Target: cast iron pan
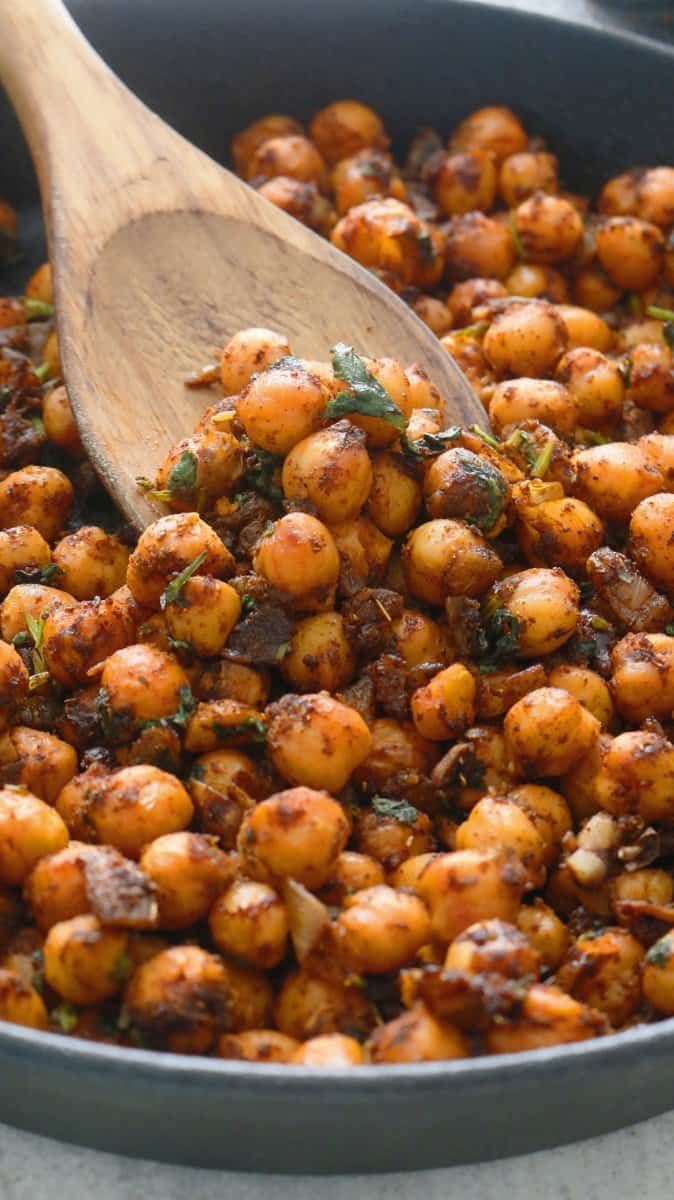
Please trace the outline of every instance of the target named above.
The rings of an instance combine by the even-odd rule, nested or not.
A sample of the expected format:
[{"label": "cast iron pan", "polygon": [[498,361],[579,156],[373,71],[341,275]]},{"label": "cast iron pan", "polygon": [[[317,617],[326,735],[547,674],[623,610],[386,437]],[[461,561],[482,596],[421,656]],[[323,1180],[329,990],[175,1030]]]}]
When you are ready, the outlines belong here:
[{"label": "cast iron pan", "polygon": [[[420,124],[434,124],[444,131],[474,107],[493,101],[511,104],[531,131],[551,139],[570,187],[593,190],[604,176],[636,164],[672,163],[674,154],[670,99],[674,70],[674,51],[640,39],[610,35],[540,17],[451,0],[344,0],[329,5],[311,0],[155,0],[72,0],[72,12],[105,58],[150,106],[215,157],[225,161],[231,133],[268,110],[304,117],[333,98],[354,95],[376,106],[403,146]],[[446,1165],[531,1151],[616,1129],[674,1107],[674,1021],[667,1021],[597,1041],[516,1056],[337,1072],[235,1063],[116,1048],[30,1031],[0,1022],[0,1120],[63,1140],[148,1158],[205,1166],[294,1173],[388,1171]],[[35,183],[16,124],[0,97],[0,192],[23,208],[23,261],[13,268],[17,287],[42,254]],[[0,291],[14,286],[9,274],[0,277]]]}]

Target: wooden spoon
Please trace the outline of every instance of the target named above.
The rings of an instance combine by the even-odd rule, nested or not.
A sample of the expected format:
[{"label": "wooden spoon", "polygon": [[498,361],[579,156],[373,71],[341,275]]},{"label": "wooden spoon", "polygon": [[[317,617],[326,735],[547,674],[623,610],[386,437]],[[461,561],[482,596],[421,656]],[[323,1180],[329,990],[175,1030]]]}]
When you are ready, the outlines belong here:
[{"label": "wooden spoon", "polygon": [[171,445],[191,432],[206,403],[203,395],[186,390],[183,380],[235,331],[254,324],[287,334],[294,354],[322,360],[336,341],[351,343],[359,353],[421,363],[444,395],[447,423],[485,422],[485,411],[461,372],[425,325],[370,273],[264,199],[173,131],[131,94],[88,44],[59,0],[1,0],[0,75],[22,123],[38,173],[53,269],[59,340],[65,378],[87,451],[102,479],[128,518],[140,527],[158,516],[139,492],[135,477],[152,475]]}]

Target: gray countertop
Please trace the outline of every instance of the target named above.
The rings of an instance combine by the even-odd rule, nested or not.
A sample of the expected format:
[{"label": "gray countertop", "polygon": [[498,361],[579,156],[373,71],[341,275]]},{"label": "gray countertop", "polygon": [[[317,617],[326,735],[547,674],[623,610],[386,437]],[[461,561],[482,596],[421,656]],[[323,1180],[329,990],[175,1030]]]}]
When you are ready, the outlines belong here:
[{"label": "gray countertop", "polygon": [[[455,1196],[465,1200],[635,1200],[670,1200],[674,1183],[674,1112],[622,1132],[569,1147],[485,1165],[394,1176],[346,1177],[339,1179],[289,1179],[171,1167],[86,1151],[0,1126],[0,1200],[42,1200],[67,1193],[69,1200],[164,1200],[214,1200],[223,1196],[230,1200],[419,1200],[441,1200]],[[585,0],[495,0],[507,6],[560,15],[589,24],[635,30],[651,36],[674,40],[674,0],[632,0],[628,3],[597,3]]]}]

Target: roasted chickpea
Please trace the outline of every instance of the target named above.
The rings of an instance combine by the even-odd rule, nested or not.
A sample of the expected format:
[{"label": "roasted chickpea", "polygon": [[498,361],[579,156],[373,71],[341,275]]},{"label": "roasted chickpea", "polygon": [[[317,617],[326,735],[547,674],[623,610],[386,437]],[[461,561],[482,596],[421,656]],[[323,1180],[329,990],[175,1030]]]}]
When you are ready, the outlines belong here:
[{"label": "roasted chickpea", "polygon": [[335,211],[326,195],[320,191],[317,183],[304,181],[286,176],[276,176],[266,180],[257,187],[258,194],[310,228],[327,237],[337,220]]},{"label": "roasted chickpea", "polygon": [[284,779],[293,784],[304,785],[308,788],[325,787],[335,794],[342,790],[352,774],[368,756],[372,745],[371,733],[360,714],[324,691],[304,696],[285,695],[268,710],[269,719],[267,729],[269,753],[274,765]]},{"label": "roasted chickpea", "polygon": [[305,368],[284,364],[282,359],[280,364],[255,376],[238,397],[236,406],[238,416],[250,440],[270,452],[281,455],[287,454],[293,447],[321,427],[328,396],[320,378]]},{"label": "roasted chickpea", "polygon": [[371,748],[365,760],[354,774],[354,779],[365,784],[375,794],[387,789],[392,777],[400,774],[417,776],[429,773],[437,757],[437,750],[433,744],[419,735],[411,723],[397,721],[387,717],[373,720],[370,731],[372,740]]},{"label": "roasted chickpea", "polygon": [[373,809],[365,810],[356,820],[354,834],[355,843],[361,851],[378,862],[389,872],[394,871],[406,859],[419,856],[432,850],[435,845],[432,822],[429,817],[404,801],[378,800]]},{"label": "roasted chickpea", "polygon": [[504,310],[496,314],[483,340],[483,350],[489,364],[500,377],[524,376],[538,377],[548,373],[567,348],[567,338],[564,326],[555,307],[540,299],[530,302],[509,304]]},{"label": "roasted chickpea", "polygon": [[452,289],[447,300],[447,307],[449,311],[454,325],[460,328],[471,324],[475,322],[474,310],[481,308],[491,300],[505,298],[508,294],[505,287],[498,280],[478,277],[458,283]]},{"label": "roasted chickpea", "polygon": [[413,307],[416,314],[439,338],[449,332],[452,327],[452,318],[446,306],[441,299],[421,293],[414,302]]},{"label": "roasted chickpea", "polygon": [[0,792],[0,882],[15,885],[22,884],[40,859],[61,849],[67,845],[69,838],[68,831],[62,819],[53,808],[21,786],[6,785]]},{"label": "roasted chickpea", "polygon": [[278,893],[269,884],[245,880],[235,880],[218,899],[210,911],[209,924],[214,943],[221,952],[230,954],[253,966],[268,969],[277,965],[284,958],[288,936],[288,920],[285,908]]},{"label": "roasted chickpea", "polygon": [[155,610],[160,608],[160,599],[170,581],[193,563],[196,558],[205,552],[205,557],[200,565],[201,574],[219,577],[232,574],[234,567],[233,558],[215,531],[194,512],[174,514],[161,518],[148,527],[140,537],[129,561],[127,576],[128,587],[138,603]]},{"label": "roasted chickpea", "polygon": [[40,571],[51,563],[51,552],[48,544],[36,528],[26,525],[18,525],[0,532],[0,593],[5,594],[13,586],[17,572],[26,572],[30,575],[34,571],[39,575]]},{"label": "roasted chickpea", "polygon": [[[0,769],[40,799],[53,806],[60,791],[77,772],[77,754],[72,746],[58,737],[43,731],[17,725],[7,731],[0,739]],[[4,644],[0,643],[0,653]]]},{"label": "roasted chickpea", "polygon": [[405,202],[389,197],[370,200],[351,209],[337,222],[330,236],[334,245],[365,266],[381,272],[399,286],[414,286],[424,289],[434,287],[442,274],[443,260],[441,235],[424,221]]},{"label": "roasted chickpea", "polygon": [[630,354],[629,395],[636,405],[655,413],[666,413],[674,410],[674,366],[670,347],[646,343],[635,345]]},{"label": "roasted chickpea", "polygon": [[611,280],[619,287],[626,290],[640,292],[654,285],[662,268],[664,256],[664,238],[658,227],[633,216],[608,217],[596,230],[596,247],[598,259]]},{"label": "roasted chickpea", "polygon": [[386,149],[388,142],[381,119],[373,109],[358,101],[351,99],[336,101],[317,112],[312,119],[310,126],[310,135],[326,162],[332,165],[366,148],[373,147]]},{"label": "roasted chickpea", "polygon": [[300,135],[303,131],[299,122],[288,116],[280,114],[270,114],[255,121],[234,137],[231,147],[234,166],[239,174],[245,174],[247,166],[256,150],[266,141],[273,137],[285,136],[293,134]]},{"label": "roasted chickpea", "polygon": [[643,994],[645,999],[657,1012],[668,1016],[674,1014],[674,931],[670,931],[651,946],[645,958],[642,977]]},{"label": "roasted chickpea", "polygon": [[556,311],[564,326],[566,332],[567,344],[570,350],[580,347],[590,348],[602,352],[608,352],[613,348],[614,336],[609,325],[596,313],[591,310],[568,304],[560,304],[556,306]]},{"label": "roasted chickpea", "polygon": [[471,975],[487,973],[499,975],[511,979],[538,979],[540,974],[540,959],[538,953],[516,926],[497,919],[479,922],[468,927],[450,945],[444,965],[451,970],[463,971]]},{"label": "roasted chickpea", "polygon": [[200,754],[217,750],[220,746],[246,746],[263,736],[265,731],[264,723],[258,710],[235,700],[223,699],[207,702],[199,703],[188,721],[184,737],[184,746],[190,753]]},{"label": "roasted chickpea", "polygon": [[497,585],[487,603],[510,613],[517,623],[517,652],[527,658],[536,658],[559,649],[575,631],[578,623],[580,595],[577,585],[558,567],[550,568],[534,568],[514,574]]},{"label": "roasted chickpea", "polygon": [[74,494],[71,482],[62,472],[52,467],[32,465],[24,467],[7,475],[0,483],[0,528],[8,529],[22,523],[32,526],[48,541],[53,540],[66,523],[72,507]]},{"label": "roasted chickpea", "polygon": [[[85,827],[96,840],[113,846],[129,858],[138,859],[146,845],[163,835],[184,830],[192,819],[193,809],[189,795],[176,777],[152,765],[139,764],[123,768],[110,776],[102,776],[95,781],[85,800]],[[69,797],[67,787],[60,795],[57,802],[58,811],[67,819]]]},{"label": "roasted chickpea", "polygon": [[508,746],[518,769],[525,774],[542,777],[565,774],[590,750],[599,733],[600,723],[574,696],[560,688],[546,687],[537,689],[521,699],[509,711],[503,724]]},{"label": "roasted chickpea", "polygon": [[294,501],[309,501],[321,519],[329,523],[348,520],[357,516],[368,497],[372,483],[372,466],[365,445],[365,434],[348,421],[340,421],[335,425],[311,435],[291,449],[284,462],[282,474],[283,491],[287,499]]},{"label": "roasted chickpea", "polygon": [[602,807],[615,815],[636,812],[646,821],[669,820],[674,812],[674,803],[672,799],[672,777],[674,773],[674,746],[659,734],[635,730],[625,732],[614,738],[603,755],[602,771],[597,780],[597,800]]},{"label": "roasted chickpea", "polygon": [[517,916],[517,926],[540,957],[543,964],[548,970],[555,970],[565,956],[569,941],[569,935],[567,927],[550,906],[537,896],[531,904],[523,905],[519,910]]},{"label": "roasted chickpea", "polygon": [[253,560],[255,570],[262,575],[278,590],[292,596],[305,611],[329,606],[339,574],[339,554],[332,535],[323,523],[306,513],[293,512],[278,520],[268,534],[263,535],[258,543]]},{"label": "roasted chickpea", "polygon": [[172,716],[179,710],[185,689],[189,690],[188,678],[176,659],[148,644],[135,644],[116,651],[106,660],[100,679],[101,687],[105,695],[105,705],[121,720],[126,720],[133,725],[148,720],[156,720]]},{"label": "roasted chickpea", "polygon": [[622,442],[615,442],[607,445],[594,446],[575,453],[573,461],[576,472],[576,493],[600,518],[610,521],[627,521],[643,500],[662,490],[663,484],[662,474],[649,460],[648,456],[640,446]]},{"label": "roasted chickpea", "polygon": [[508,295],[548,301],[560,305],[569,299],[569,292],[568,285],[563,275],[552,267],[520,262],[514,268],[505,280],[505,287]]},{"label": "roasted chickpea", "polygon": [[199,827],[202,832],[216,836],[224,849],[233,849],[241,822],[245,813],[254,807],[256,801],[264,797],[265,787],[255,762],[239,750],[229,749],[219,749],[203,754],[195,760],[190,777],[186,785],[193,803]]},{"label": "roasted chickpea", "polygon": [[573,257],[579,249],[583,234],[583,221],[575,208],[561,196],[549,195],[539,189],[515,208],[512,219],[525,257],[535,262],[554,264]]},{"label": "roasted chickpea", "polygon": [[395,538],[407,532],[414,524],[422,504],[422,489],[414,473],[401,455],[388,451],[381,451],[373,457],[371,486],[368,499],[368,513],[375,525],[388,537]]},{"label": "roasted chickpea", "polygon": [[527,885],[531,888],[540,887],[545,879],[546,848],[543,839],[526,811],[508,798],[484,796],[474,807],[466,820],[458,827],[455,844],[457,851],[476,851],[512,852],[519,859],[525,872]]},{"label": "roasted chickpea", "polygon": [[84,454],[78,428],[66,389],[63,384],[49,389],[44,396],[42,407],[42,418],[47,438],[62,450],[74,457],[80,458]]},{"label": "roasted chickpea", "polygon": [[597,719],[604,728],[609,728],[613,722],[614,710],[610,690],[604,679],[594,670],[570,664],[560,664],[553,669],[549,676],[550,686],[565,689],[577,698]]},{"label": "roasted chickpea", "polygon": [[650,715],[661,717],[668,716],[674,707],[674,638],[664,634],[629,634],[616,644],[611,654],[612,672],[612,693],[615,704],[622,716],[629,721],[640,722]]},{"label": "roasted chickpea", "polygon": [[499,558],[480,535],[463,522],[447,519],[435,519],[419,526],[408,536],[403,548],[403,564],[408,587],[415,596],[429,604],[441,605],[448,595],[476,596],[488,588],[500,573],[501,565]]},{"label": "roasted chickpea", "polygon": [[[229,432],[218,430],[209,419],[194,435],[178,442],[170,450],[157,471],[156,480],[156,493],[168,507],[177,512],[189,512],[197,506],[208,507],[221,496],[223,490],[232,488],[242,476],[244,461],[243,449],[240,441]],[[182,472],[186,460],[193,465],[194,470],[189,479],[185,479]]]},{"label": "roasted chickpea", "polygon": [[374,147],[359,150],[356,154],[340,159],[332,173],[332,186],[337,211],[341,215],[375,197],[388,196],[403,201],[407,200],[405,185],[387,151]]},{"label": "roasted chickpea", "polygon": [[370,1057],[374,1063],[407,1063],[465,1058],[471,1054],[468,1039],[459,1029],[448,1023],[436,1019],[423,1004],[416,1004],[412,1009],[391,1021],[377,1027],[369,1042]]},{"label": "roasted chickpea", "polygon": [[25,287],[24,294],[26,298],[37,300],[45,304],[53,305],[54,295],[53,297],[52,274],[50,262],[45,262],[32,274]]},{"label": "roasted chickpea", "polygon": [[348,850],[342,852],[337,859],[330,879],[321,891],[321,895],[327,903],[341,903],[346,896],[374,887],[385,882],[385,874],[383,866],[370,855]]},{"label": "roasted chickpea", "polygon": [[281,671],[293,689],[299,692],[338,691],[349,683],[354,676],[356,667],[354,653],[346,635],[345,622],[336,611],[307,617],[299,622],[281,664]]},{"label": "roasted chickpea", "polygon": [[555,372],[558,381],[565,385],[576,402],[578,425],[592,429],[599,429],[614,426],[621,416],[625,392],[624,382],[618,364],[593,348],[577,347],[569,351],[558,363]]},{"label": "roasted chickpea", "polygon": [[489,414],[493,427],[499,432],[513,424],[534,420],[548,426],[561,436],[572,436],[578,422],[578,404],[575,398],[562,384],[551,381],[531,378],[519,378],[504,382],[494,387],[489,404]]},{"label": "roasted chickpea", "polygon": [[192,576],[181,589],[178,603],[166,604],[166,620],[170,636],[176,640],[188,643],[196,654],[207,657],[217,654],[223,649],[241,613],[241,603],[238,593],[226,582],[207,576]]},{"label": "roasted chickpea", "polygon": [[461,518],[477,526],[485,533],[492,534],[499,532],[504,523],[504,512],[509,496],[508,487],[501,471],[489,460],[461,447],[455,447],[448,450],[432,460],[424,475],[424,491],[428,512],[433,517],[452,517]]},{"label": "roasted chickpea", "polygon": [[291,1062],[295,1053],[299,1048],[298,1041],[272,1029],[250,1030],[235,1034],[223,1034],[218,1038],[216,1052],[218,1057],[228,1059],[239,1059],[255,1062]]},{"label": "roasted chickpea", "polygon": [[271,330],[260,328],[250,328],[237,332],[226,344],[221,355],[220,370],[222,384],[225,395],[238,395],[247,385],[253,376],[266,371],[280,359],[291,354],[290,345],[285,337]]},{"label": "roasted chickpea", "polygon": [[554,195],[559,188],[556,156],[546,152],[520,151],[509,156],[501,164],[498,184],[500,193],[506,205],[510,208],[516,207],[535,193],[546,193]]},{"label": "roasted chickpea", "polygon": [[366,1061],[364,1051],[360,1044],[355,1038],[340,1034],[330,1034],[321,1036],[308,1040],[296,1051],[291,1060],[293,1064],[316,1068],[328,1068],[351,1067],[361,1065]]},{"label": "roasted chickpea", "polygon": [[433,937],[446,946],[465,929],[476,922],[493,918],[514,922],[518,910],[525,881],[524,869],[515,857],[507,859],[491,851],[462,850],[434,856],[418,879],[414,889],[429,907]]},{"label": "roasted chickpea", "polygon": [[75,532],[61,539],[54,548],[53,561],[58,568],[59,584],[79,600],[89,600],[97,596],[105,598],[125,583],[130,550],[118,539],[96,526],[82,526]]},{"label": "roasted chickpea", "polygon": [[494,105],[481,108],[472,113],[459,124],[453,132],[449,144],[451,149],[461,149],[478,147],[491,153],[499,164],[511,155],[527,150],[527,134],[513,111],[507,107]]},{"label": "roasted chickpea", "polygon": [[509,1053],[565,1043],[581,1041],[603,1034],[607,1031],[605,1017],[594,1010],[580,1003],[557,988],[549,985],[536,985],[526,993],[522,1003],[521,1015],[513,1020],[500,1023],[494,1022],[487,1035],[487,1047],[490,1053]]},{"label": "roasted chickpea", "polygon": [[140,863],[142,869],[155,886],[159,910],[158,927],[162,929],[177,929],[186,928],[200,920],[208,913],[215,899],[227,885],[232,874],[232,865],[227,857],[217,846],[213,838],[190,832],[165,833],[155,839],[141,852]]},{"label": "roasted chickpea", "polygon": [[630,543],[633,556],[639,566],[653,583],[664,588],[668,591],[674,591],[674,495],[668,494],[650,495],[641,501],[633,512],[630,524]]},{"label": "roasted chickpea", "polygon": [[65,848],[41,858],[25,881],[24,894],[38,928],[46,933],[52,926],[75,917],[89,913],[91,909],[86,883],[85,866],[88,856],[95,856],[98,852],[97,848],[72,840]]},{"label": "roasted chickpea", "polygon": [[413,667],[432,662],[444,663],[449,656],[449,644],[445,633],[438,623],[422,613],[412,609],[405,609],[399,619],[392,622],[391,631],[395,639],[397,651],[409,667]]},{"label": "roasted chickpea", "polygon": [[496,191],[497,177],[493,156],[488,152],[477,148],[447,155],[434,157],[429,164],[429,168],[425,173],[431,186],[437,204],[446,216],[471,212],[477,210],[487,210],[492,207]]},{"label": "roasted chickpea", "polygon": [[641,1002],[641,971],[644,954],[643,946],[626,930],[619,928],[606,928],[596,938],[593,934],[577,939],[556,976],[557,985],[572,996],[600,1012],[604,1013],[614,1028],[624,1025],[639,1009]]},{"label": "roasted chickpea", "polygon": [[511,229],[494,217],[476,211],[452,218],[447,227],[445,256],[450,277],[454,279],[470,279],[476,277],[493,278],[502,281],[512,270],[516,261],[516,251]]},{"label": "roasted chickpea", "polygon": [[595,262],[582,267],[576,274],[573,283],[574,299],[578,305],[598,313],[607,312],[619,302],[622,293],[620,289],[613,284],[604,270]]},{"label": "roasted chickpea", "polygon": [[305,969],[298,969],[287,976],[277,996],[274,1013],[276,1027],[284,1034],[301,1041],[317,1036],[338,1032],[368,1034],[374,1023],[374,1014],[364,992],[356,986],[347,986],[338,980],[320,977]]},{"label": "roasted chickpea", "polygon": [[48,1016],[44,1002],[37,990],[28,984],[12,971],[0,968],[0,1020],[40,1030],[47,1030],[49,1025]]},{"label": "roasted chickpea", "polygon": [[312,790],[308,787],[297,787],[274,795],[263,801],[245,817],[239,832],[238,847],[248,868],[263,878],[291,878],[311,888],[319,887],[330,879],[338,856],[346,846],[350,828],[341,807],[327,793]]},{"label": "roasted chickpea", "polygon": [[121,992],[132,965],[128,953],[128,932],[103,926],[94,915],[84,914],[58,923],[49,930],[44,947],[44,963],[45,979],[54,990],[67,1001],[84,1006],[96,1004]]},{"label": "roasted chickpea", "polygon": [[604,540],[604,525],[584,501],[571,497],[564,497],[531,504],[518,505],[517,535],[521,547],[527,560],[536,565],[556,563],[573,573],[582,572],[590,555],[601,546]]},{"label": "roasted chickpea", "polygon": [[245,176],[247,180],[256,182],[282,176],[305,182],[315,183],[323,191],[328,191],[328,175],[326,165],[321,155],[309,139],[300,134],[287,134],[270,138],[261,143],[250,157],[245,167]]},{"label": "roasted chickpea", "polygon": [[11,589],[0,606],[0,631],[4,640],[11,643],[20,633],[26,633],[28,629],[27,620],[39,623],[51,613],[58,610],[75,608],[77,604],[74,598],[67,593],[41,584],[18,584]]},{"label": "roasted chickpea", "polygon": [[340,563],[340,591],[350,594],[358,588],[379,583],[385,575],[393,547],[393,541],[384,535],[369,517],[361,516],[356,519],[331,526],[330,532],[338,551]]},{"label": "roasted chickpea", "polygon": [[383,974],[398,969],[415,956],[420,947],[430,940],[430,922],[427,909],[418,897],[384,885],[378,885],[347,897],[344,908],[337,921],[336,929],[339,947],[354,970],[372,974]]},{"label": "roasted chickpea", "polygon": [[615,904],[625,901],[644,901],[655,904],[663,905],[670,904],[674,896],[674,881],[667,871],[655,868],[642,868],[630,872],[626,871],[615,877],[612,882],[612,897]]},{"label": "roasted chickpea", "polygon": [[456,737],[475,720],[476,682],[466,667],[458,663],[454,663],[437,674],[424,686],[415,691],[411,699],[411,708],[415,727],[422,737],[432,740],[446,740]]},{"label": "roasted chickpea", "polygon": [[255,668],[243,663],[225,658],[221,658],[205,666],[198,681],[199,695],[210,699],[231,699],[254,708],[263,709],[268,701],[270,690],[270,680],[268,671],[263,668]]}]

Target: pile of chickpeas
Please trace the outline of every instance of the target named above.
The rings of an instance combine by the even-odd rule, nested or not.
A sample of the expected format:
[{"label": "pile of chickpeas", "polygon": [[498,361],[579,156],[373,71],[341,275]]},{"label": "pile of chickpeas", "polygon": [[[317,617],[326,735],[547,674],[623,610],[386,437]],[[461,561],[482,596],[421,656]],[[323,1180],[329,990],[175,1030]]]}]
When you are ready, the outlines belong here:
[{"label": "pile of chickpeas", "polygon": [[[447,140],[424,129],[397,165],[379,115],[350,99],[331,104],[303,126],[282,114],[264,117],[234,138],[234,167],[260,192],[375,272],[414,308],[465,372],[485,407],[484,427],[446,428],[442,395],[421,366],[367,356],[367,345],[326,347],[325,362],[297,359],[281,330],[243,329],[188,384],[213,388],[194,434],[170,449],[155,478],[139,481],[158,514],[137,540],[106,501],[83,451],[60,371],[48,264],[32,277],[23,296],[0,301],[0,1019],[96,1040],[193,1054],[330,1067],[462,1058],[575,1042],[674,1014],[674,244],[674,168],[661,166],[621,174],[603,186],[596,210],[560,185],[557,159],[506,107],[485,107],[462,121]],[[15,237],[14,213],[0,204],[3,247]]]}]

